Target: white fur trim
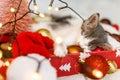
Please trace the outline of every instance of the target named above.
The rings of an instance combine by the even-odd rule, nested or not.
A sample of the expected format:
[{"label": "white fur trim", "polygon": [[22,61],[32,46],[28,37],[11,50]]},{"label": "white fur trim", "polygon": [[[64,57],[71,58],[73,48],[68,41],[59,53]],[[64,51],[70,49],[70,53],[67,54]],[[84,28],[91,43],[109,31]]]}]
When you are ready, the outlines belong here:
[{"label": "white fur trim", "polygon": [[[83,75],[82,73],[81,74],[70,75],[70,76],[63,76],[63,77],[59,77],[58,80],[95,80],[95,79],[91,79],[91,78],[89,78]],[[116,72],[110,74],[107,74],[102,79],[99,79],[99,80],[120,80],[120,69],[118,69]],[[96,80],[97,80],[97,79]]]},{"label": "white fur trim", "polygon": [[[33,59],[29,58],[25,56],[21,56],[21,57],[16,58],[12,63],[8,69],[7,72],[7,80],[33,80],[32,77],[33,74],[36,70],[38,63]],[[40,74],[38,75],[42,77],[42,79],[40,80],[57,80],[56,74],[56,70],[52,67],[49,61],[50,60],[45,59],[41,64],[39,71]],[[31,56],[39,60],[41,60],[45,58],[37,54],[30,54],[30,56]]]}]

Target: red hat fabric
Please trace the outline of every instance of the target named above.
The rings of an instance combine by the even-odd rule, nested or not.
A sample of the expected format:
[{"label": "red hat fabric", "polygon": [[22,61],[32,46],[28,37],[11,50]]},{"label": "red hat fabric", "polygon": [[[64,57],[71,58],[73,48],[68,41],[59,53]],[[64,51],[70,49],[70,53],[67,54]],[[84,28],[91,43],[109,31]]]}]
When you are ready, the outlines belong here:
[{"label": "red hat fabric", "polygon": [[0,43],[3,43],[10,42],[11,36],[12,35],[0,35]]},{"label": "red hat fabric", "polygon": [[38,33],[32,32],[23,32],[19,34],[13,42],[12,46],[12,50],[13,56],[14,58],[20,55],[25,55],[33,53],[36,53],[46,57],[47,58],[49,58],[51,55],[48,50],[49,49],[53,48],[53,40],[52,40],[47,37],[45,37]]}]

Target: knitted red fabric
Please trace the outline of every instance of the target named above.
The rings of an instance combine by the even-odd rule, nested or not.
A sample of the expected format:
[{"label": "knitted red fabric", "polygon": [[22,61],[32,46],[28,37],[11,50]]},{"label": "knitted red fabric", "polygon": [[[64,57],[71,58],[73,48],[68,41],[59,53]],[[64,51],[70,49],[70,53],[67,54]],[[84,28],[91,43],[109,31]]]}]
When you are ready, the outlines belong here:
[{"label": "knitted red fabric", "polygon": [[13,57],[16,57],[20,55],[25,55],[33,53],[35,53],[45,56],[47,58],[49,58],[51,55],[48,50],[52,48],[53,48],[53,40],[52,40],[47,37],[45,37],[38,33],[30,32],[25,32],[21,33],[17,36],[16,41],[15,39],[12,45],[12,49]]}]

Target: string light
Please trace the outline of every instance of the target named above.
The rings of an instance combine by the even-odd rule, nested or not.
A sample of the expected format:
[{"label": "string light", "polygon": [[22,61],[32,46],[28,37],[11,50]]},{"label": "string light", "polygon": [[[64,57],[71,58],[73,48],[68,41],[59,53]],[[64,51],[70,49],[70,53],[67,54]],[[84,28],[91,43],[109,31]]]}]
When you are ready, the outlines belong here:
[{"label": "string light", "polygon": [[63,42],[63,40],[61,36],[57,36],[55,39],[55,42],[58,44],[62,44]]},{"label": "string light", "polygon": [[52,9],[52,5],[54,1],[55,0],[51,0],[51,1],[48,7],[48,10],[51,10]]},{"label": "string light", "polygon": [[4,63],[4,65],[8,67],[10,64],[10,62],[6,60]]},{"label": "string light", "polygon": [[99,70],[95,69],[92,71],[92,74],[97,78],[102,78],[103,77],[103,73]]},{"label": "string light", "polygon": [[37,72],[36,72],[32,75],[32,79],[35,80],[41,80],[40,74]]},{"label": "string light", "polygon": [[37,5],[35,3],[34,5],[34,11],[36,12],[38,9]]},{"label": "string light", "polygon": [[39,70],[41,65],[41,62],[45,60],[44,59],[40,61],[37,59],[33,57],[28,55],[27,57],[32,59],[36,61],[38,64],[36,71],[33,73],[32,78],[34,80],[42,80],[41,77]]},{"label": "string light", "polygon": [[52,6],[49,5],[48,8],[48,10],[52,10]]},{"label": "string light", "polygon": [[10,46],[8,46],[8,50],[11,51],[12,49],[12,47]]},{"label": "string light", "polygon": [[14,13],[15,12],[15,8],[12,8],[11,6],[10,11]]},{"label": "string light", "polygon": [[[55,8],[56,11],[60,11],[59,10],[67,8],[74,12],[74,13],[80,17],[80,20],[81,18],[83,22],[84,20],[83,16],[82,18],[81,15],[78,14],[73,8],[69,7],[68,3],[64,1],[60,0],[57,1],[61,1],[60,2],[65,4],[65,6],[61,7],[59,7]],[[51,0],[50,4],[48,5],[52,5],[54,1],[55,0]]]},{"label": "string light", "polygon": [[[28,11],[24,13],[21,17],[17,18],[17,15],[20,9],[20,8],[22,1],[23,0],[20,0],[17,8],[16,7],[16,11],[15,8],[11,7],[10,10],[10,11],[14,13],[14,20],[9,21],[3,24],[1,22],[0,27],[3,26],[4,28],[5,25],[13,23],[13,27],[11,35],[12,35],[10,42],[12,45],[13,40],[16,39],[15,30],[17,20],[18,21],[25,17],[28,13],[32,13],[36,15],[39,15],[40,17],[44,17],[46,16],[42,13],[37,12],[39,13],[35,12],[34,11],[38,9],[36,2],[36,0],[30,0],[28,4]],[[31,4],[33,1],[34,6],[34,10],[30,9]],[[18,47],[19,55],[20,53],[19,45],[17,41],[17,40],[16,40]],[[11,47],[9,47],[9,50],[11,50]]]},{"label": "string light", "polygon": [[3,52],[4,51],[0,50],[0,60],[3,56]]},{"label": "string light", "polygon": [[45,14],[43,13],[39,13],[39,16],[43,18],[45,17]]},{"label": "string light", "polygon": [[61,9],[58,7],[56,7],[55,10],[58,11]]},{"label": "string light", "polygon": [[1,22],[0,24],[0,28],[1,28],[3,24]]}]

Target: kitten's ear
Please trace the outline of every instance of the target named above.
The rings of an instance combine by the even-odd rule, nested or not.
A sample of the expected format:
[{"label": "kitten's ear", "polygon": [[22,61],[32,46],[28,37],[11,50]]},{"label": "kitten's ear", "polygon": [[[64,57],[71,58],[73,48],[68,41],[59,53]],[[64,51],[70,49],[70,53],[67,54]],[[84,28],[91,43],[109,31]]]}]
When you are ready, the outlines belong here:
[{"label": "kitten's ear", "polygon": [[[99,21],[99,13],[96,13],[92,15],[88,18],[89,24],[93,25],[92,27],[96,27]],[[94,25],[95,25],[95,26]]]}]

